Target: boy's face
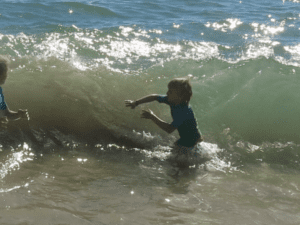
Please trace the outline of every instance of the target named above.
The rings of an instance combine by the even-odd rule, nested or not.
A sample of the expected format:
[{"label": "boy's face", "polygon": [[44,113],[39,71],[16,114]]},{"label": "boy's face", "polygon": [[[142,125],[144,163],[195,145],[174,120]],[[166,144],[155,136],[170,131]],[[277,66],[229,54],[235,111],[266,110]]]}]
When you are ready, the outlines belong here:
[{"label": "boy's face", "polygon": [[171,103],[176,105],[182,103],[182,101],[181,92],[177,89],[173,88],[169,88],[167,93],[168,101]]}]

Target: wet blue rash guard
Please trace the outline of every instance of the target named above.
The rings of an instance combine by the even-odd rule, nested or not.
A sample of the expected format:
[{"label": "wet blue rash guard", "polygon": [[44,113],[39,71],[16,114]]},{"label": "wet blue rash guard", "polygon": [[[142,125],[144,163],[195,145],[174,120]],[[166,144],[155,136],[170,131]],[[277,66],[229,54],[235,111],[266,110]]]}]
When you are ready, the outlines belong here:
[{"label": "wet blue rash guard", "polygon": [[177,129],[179,134],[180,138],[177,142],[179,144],[183,146],[190,147],[194,146],[197,142],[197,140],[201,137],[201,133],[198,129],[197,125],[197,121],[195,118],[193,111],[191,107],[185,103],[177,105],[171,104],[170,104],[166,95],[159,95],[157,99],[158,103],[164,103],[169,105],[171,109],[171,113],[173,120],[172,124],[170,125]]},{"label": "wet blue rash guard", "polygon": [[0,118],[4,116],[5,116],[6,112],[5,114],[6,107],[7,108],[6,104],[4,100],[4,96],[2,92],[2,88],[0,86]]}]

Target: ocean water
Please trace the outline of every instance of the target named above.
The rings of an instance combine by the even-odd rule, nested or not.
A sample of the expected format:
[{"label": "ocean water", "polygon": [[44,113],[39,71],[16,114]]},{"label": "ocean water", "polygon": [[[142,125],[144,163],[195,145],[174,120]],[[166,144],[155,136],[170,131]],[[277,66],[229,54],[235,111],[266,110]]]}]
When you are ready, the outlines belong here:
[{"label": "ocean water", "polygon": [[[11,121],[7,128],[0,131],[0,224],[131,224],[300,224],[300,158],[299,154],[300,140],[299,100],[300,72],[300,0],[258,0],[248,1],[230,0],[224,1],[182,0],[82,1],[42,0],[2,0],[0,4],[0,55],[6,55],[10,60],[7,82],[2,87],[6,102],[11,110],[28,109],[30,120]],[[133,110],[125,107],[124,100],[137,99],[152,93],[166,94],[168,83],[172,78],[190,76],[194,94],[190,101],[205,141],[197,146],[199,163],[179,170],[166,161],[173,143],[178,137],[177,131],[169,135],[160,130],[154,123],[140,118],[141,110],[150,108],[161,118],[168,122],[172,121],[169,108],[156,102],[142,105]]]}]

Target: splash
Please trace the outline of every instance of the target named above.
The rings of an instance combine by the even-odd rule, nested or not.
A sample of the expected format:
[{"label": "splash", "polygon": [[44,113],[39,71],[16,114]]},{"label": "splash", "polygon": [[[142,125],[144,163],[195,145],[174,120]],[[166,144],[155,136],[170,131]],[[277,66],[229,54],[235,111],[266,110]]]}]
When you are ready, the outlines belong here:
[{"label": "splash", "polygon": [[[5,158],[3,162],[0,162],[0,181],[2,182],[8,176],[21,169],[21,165],[28,161],[32,161],[35,155],[29,147],[27,143],[24,143],[23,146],[19,144],[18,148],[14,149],[12,148],[10,153],[6,155],[6,160]],[[17,185],[13,187],[4,189],[0,187],[0,193],[13,191],[22,187],[28,187],[29,183],[27,183],[23,185]],[[0,144],[0,151],[3,152],[2,146]]]}]

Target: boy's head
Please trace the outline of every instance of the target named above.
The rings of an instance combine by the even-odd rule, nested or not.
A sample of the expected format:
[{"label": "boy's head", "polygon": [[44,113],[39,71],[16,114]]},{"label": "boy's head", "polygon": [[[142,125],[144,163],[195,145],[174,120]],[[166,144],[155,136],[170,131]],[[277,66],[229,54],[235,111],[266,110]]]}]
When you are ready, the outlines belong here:
[{"label": "boy's head", "polygon": [[188,104],[192,96],[192,90],[190,82],[188,78],[175,78],[169,82],[168,87],[169,90],[168,90],[167,94],[169,102],[175,104],[179,104],[183,103],[183,102]]},{"label": "boy's head", "polygon": [[8,61],[9,63],[8,59],[3,56],[0,56],[0,85],[4,84],[7,77],[8,67]]}]

